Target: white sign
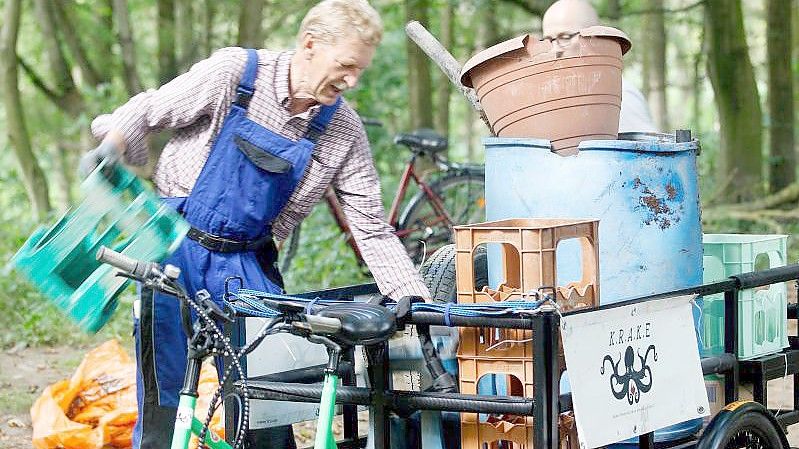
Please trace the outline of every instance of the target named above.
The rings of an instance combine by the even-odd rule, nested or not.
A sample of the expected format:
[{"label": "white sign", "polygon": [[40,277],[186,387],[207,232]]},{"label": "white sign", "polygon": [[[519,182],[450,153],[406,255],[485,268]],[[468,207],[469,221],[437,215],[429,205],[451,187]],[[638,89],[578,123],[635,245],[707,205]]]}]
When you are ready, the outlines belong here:
[{"label": "white sign", "polygon": [[668,426],[708,415],[709,406],[701,368],[692,313],[692,296],[681,296],[562,317],[562,336],[578,433],[586,447],[593,448],[620,441]]}]

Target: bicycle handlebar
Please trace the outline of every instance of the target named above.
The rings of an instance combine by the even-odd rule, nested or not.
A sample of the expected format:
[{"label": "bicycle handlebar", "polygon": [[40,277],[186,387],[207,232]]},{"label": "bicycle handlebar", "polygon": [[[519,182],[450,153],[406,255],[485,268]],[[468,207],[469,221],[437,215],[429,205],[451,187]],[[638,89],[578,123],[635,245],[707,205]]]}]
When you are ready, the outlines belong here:
[{"label": "bicycle handlebar", "polygon": [[120,253],[102,245],[96,253],[96,260],[113,266],[136,277],[144,278],[158,265],[156,263],[140,261]]}]

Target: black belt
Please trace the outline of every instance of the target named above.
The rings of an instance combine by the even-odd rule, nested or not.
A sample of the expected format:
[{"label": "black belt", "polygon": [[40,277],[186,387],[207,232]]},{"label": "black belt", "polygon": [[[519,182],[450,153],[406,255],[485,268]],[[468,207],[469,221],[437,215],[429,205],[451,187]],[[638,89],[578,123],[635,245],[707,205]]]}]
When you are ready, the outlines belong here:
[{"label": "black belt", "polygon": [[263,237],[256,240],[244,241],[239,241],[211,234],[193,227],[191,227],[187,233],[187,237],[195,241],[208,250],[222,253],[241,252],[258,250],[268,243],[273,242],[271,234],[267,234]]}]

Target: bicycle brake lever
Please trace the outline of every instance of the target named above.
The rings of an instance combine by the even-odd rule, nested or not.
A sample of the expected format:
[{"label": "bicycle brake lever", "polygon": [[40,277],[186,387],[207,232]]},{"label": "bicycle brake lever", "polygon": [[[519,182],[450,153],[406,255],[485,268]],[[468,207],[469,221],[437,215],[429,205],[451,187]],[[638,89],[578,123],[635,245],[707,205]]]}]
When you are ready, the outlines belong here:
[{"label": "bicycle brake lever", "polygon": [[146,286],[163,292],[170,295],[178,296],[178,291],[174,288],[170,286],[163,283],[162,279],[153,279],[141,277],[124,272],[117,272],[116,275],[118,277],[122,277],[139,282]]},{"label": "bicycle brake lever", "polygon": [[139,282],[144,282],[145,280],[137,276],[135,276],[131,274],[119,271],[114,275],[117,277],[122,277],[130,279]]}]

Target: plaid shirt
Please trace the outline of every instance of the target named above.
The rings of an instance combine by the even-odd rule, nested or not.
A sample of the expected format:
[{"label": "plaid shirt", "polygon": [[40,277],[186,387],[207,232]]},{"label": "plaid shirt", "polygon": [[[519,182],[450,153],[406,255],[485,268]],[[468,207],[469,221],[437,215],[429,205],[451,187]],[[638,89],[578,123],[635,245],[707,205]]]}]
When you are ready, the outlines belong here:
[{"label": "plaid shirt", "polygon": [[[92,131],[96,138],[103,138],[112,127],[122,133],[127,143],[126,161],[134,166],[147,163],[147,134],[164,129],[174,130],[174,134],[164,148],[154,173],[154,182],[161,195],[173,197],[189,196],[199,176],[234,98],[237,84],[243,73],[247,58],[246,50],[239,48],[225,48],[214,53],[211,57],[196,64],[187,72],[158,89],[140,93],[112,113],[98,117],[92,122]],[[325,132],[317,142],[308,166],[299,184],[272,225],[274,237],[282,241],[322,198],[327,187],[332,185],[341,203],[363,257],[383,294],[396,298],[405,295],[419,295],[429,299],[430,294],[406,253],[403,246],[385,220],[378,176],[372,160],[368,141],[359,117],[346,102],[342,102]],[[290,112],[289,67],[293,51],[278,52],[259,50],[258,74],[255,84],[255,93],[249,104],[248,118],[288,139],[297,140],[304,136],[310,121],[320,108],[318,104],[303,113],[292,116]]]}]

